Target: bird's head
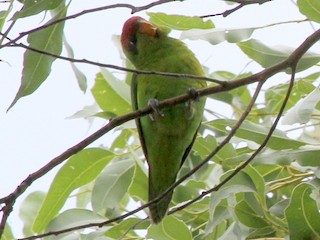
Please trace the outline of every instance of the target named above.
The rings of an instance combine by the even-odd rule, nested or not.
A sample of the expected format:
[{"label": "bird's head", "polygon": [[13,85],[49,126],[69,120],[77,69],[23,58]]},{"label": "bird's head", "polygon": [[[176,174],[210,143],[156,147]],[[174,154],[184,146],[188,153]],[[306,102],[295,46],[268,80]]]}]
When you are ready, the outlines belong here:
[{"label": "bird's head", "polygon": [[145,56],[147,52],[152,50],[152,49],[157,43],[157,41],[163,34],[159,27],[153,24],[138,16],[134,16],[127,20],[124,24],[122,31],[121,38],[121,42],[122,48],[125,54],[130,61],[135,65],[139,65],[138,63],[141,56]]}]

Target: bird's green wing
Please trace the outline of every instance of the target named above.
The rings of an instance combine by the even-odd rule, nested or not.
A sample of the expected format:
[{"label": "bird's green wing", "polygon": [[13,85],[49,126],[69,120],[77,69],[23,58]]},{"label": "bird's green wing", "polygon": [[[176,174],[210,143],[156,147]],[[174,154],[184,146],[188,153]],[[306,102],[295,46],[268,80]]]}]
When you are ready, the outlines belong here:
[{"label": "bird's green wing", "polygon": [[[132,76],[131,83],[131,96],[132,106],[133,110],[137,110],[139,109],[137,99],[137,92],[138,76],[137,74],[133,74]],[[145,156],[148,161],[147,147],[146,149],[146,147],[143,135],[140,118],[136,118],[135,120],[138,132],[141,145],[142,148]]]}]

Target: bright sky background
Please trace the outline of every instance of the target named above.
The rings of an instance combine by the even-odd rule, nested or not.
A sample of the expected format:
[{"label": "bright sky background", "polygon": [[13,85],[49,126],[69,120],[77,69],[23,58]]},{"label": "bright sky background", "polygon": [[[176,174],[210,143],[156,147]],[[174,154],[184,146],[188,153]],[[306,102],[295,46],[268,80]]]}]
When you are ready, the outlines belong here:
[{"label": "bright sky background", "polygon": [[[90,91],[95,74],[100,70],[96,67],[82,64],[76,65],[87,75],[89,87],[85,95],[80,91],[69,63],[61,60],[54,61],[51,75],[47,80],[34,94],[20,99],[14,107],[6,114],[7,109],[19,88],[21,76],[23,54],[25,50],[16,48],[6,48],[0,50],[0,59],[5,62],[0,62],[0,147],[1,157],[0,180],[0,197],[4,197],[15,189],[19,183],[31,173],[37,170],[53,158],[78,142],[103,125],[104,121],[97,121],[91,126],[84,119],[65,119],[84,107],[93,103]],[[66,22],[65,31],[68,42],[72,45],[76,58],[82,58],[103,63],[121,65],[119,50],[112,41],[112,36],[120,34],[124,21],[131,16],[129,9],[122,8],[88,14]],[[290,0],[275,0],[266,4],[248,6],[234,13],[226,18],[219,17],[211,18],[217,28],[231,28],[252,27],[291,20],[300,20],[304,18]],[[224,43],[214,46],[202,41],[185,41],[199,58],[200,62],[210,68],[211,72],[217,70],[226,70],[239,74],[250,61],[234,44]],[[292,23],[255,31],[253,37],[271,45],[284,45],[296,47],[309,35],[314,31],[309,23]],[[218,13],[232,7],[220,1],[204,0],[190,0],[185,2],[179,1],[150,9],[149,12],[164,12],[173,14],[202,15]],[[24,195],[19,198],[10,217],[9,222],[15,233],[20,234],[21,225],[18,218],[18,207],[22,200],[31,192],[37,190],[47,191],[57,169],[33,183]],[[42,24],[43,15],[19,20],[8,37],[14,38],[21,32],[29,30]],[[70,8],[68,15],[87,9],[119,2],[113,1],[96,0],[94,1],[73,1]],[[259,71],[262,67],[252,63],[245,70]],[[93,144],[96,145],[108,143],[108,135]],[[151,1],[126,1],[140,6]],[[134,14],[147,18],[145,11]],[[0,11],[4,9],[5,4],[0,2]],[[178,37],[180,33],[176,32],[173,36]]]}]

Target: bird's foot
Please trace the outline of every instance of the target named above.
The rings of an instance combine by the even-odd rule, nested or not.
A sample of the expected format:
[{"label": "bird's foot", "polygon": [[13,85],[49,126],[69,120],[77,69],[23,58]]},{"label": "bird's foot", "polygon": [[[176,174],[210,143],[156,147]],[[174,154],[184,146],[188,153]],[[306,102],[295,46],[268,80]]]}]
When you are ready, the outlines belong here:
[{"label": "bird's foot", "polygon": [[148,102],[148,104],[152,109],[153,110],[151,114],[149,115],[151,119],[152,120],[154,121],[159,119],[164,116],[164,114],[159,108],[159,101],[156,99],[150,99]]},{"label": "bird's foot", "polygon": [[187,94],[191,97],[190,98],[185,104],[186,108],[186,115],[187,119],[191,119],[192,118],[194,114],[194,110],[193,105],[192,107],[194,101],[199,101],[199,94],[196,89],[192,88],[190,88],[187,90]]},{"label": "bird's foot", "polygon": [[188,88],[187,93],[190,97],[190,100],[188,101],[199,101],[200,96],[197,90],[193,88]]}]

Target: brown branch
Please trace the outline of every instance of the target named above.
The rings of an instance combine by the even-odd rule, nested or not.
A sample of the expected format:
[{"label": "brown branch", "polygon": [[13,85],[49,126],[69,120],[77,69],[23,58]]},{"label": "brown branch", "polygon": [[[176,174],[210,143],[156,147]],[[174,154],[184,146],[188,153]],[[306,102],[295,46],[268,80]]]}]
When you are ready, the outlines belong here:
[{"label": "brown branch", "polygon": [[175,78],[187,78],[207,81],[212,82],[219,84],[223,84],[226,82],[215,79],[203,76],[200,76],[188,74],[184,74],[172,73],[153,71],[147,71],[132,69],[127,68],[110,64],[106,64],[93,61],[85,59],[79,59],[62,56],[52,53],[31,47],[26,45],[22,43],[11,43],[13,44],[6,46],[9,47],[19,47],[48,56],[62,60],[67,61],[74,63],[79,63],[88,64],[96,66],[108,68],[128,72],[139,74],[150,75],[156,75]]},{"label": "brown branch", "polygon": [[[121,220],[136,213],[137,212],[154,204],[155,204],[165,196],[167,191],[153,200],[143,205],[136,209],[118,217],[101,223],[92,223],[65,229],[58,231],[49,232],[35,236],[31,236],[26,238],[18,239],[21,240],[30,240],[44,237],[52,235],[57,235],[80,229],[92,227],[101,227],[110,223]],[[207,162],[226,144],[227,144],[234,135],[237,130],[243,121],[245,120],[256,100],[263,84],[263,82],[259,82],[254,95],[250,103],[245,112],[230,133],[224,140],[203,162]],[[188,206],[192,203],[200,198],[198,197],[193,201],[187,202],[190,204],[185,204],[181,207],[169,212],[168,214],[171,214]],[[148,218],[143,219],[134,225],[133,227],[147,220]],[[170,187],[174,188],[179,185],[179,181]],[[205,195],[201,194],[200,197],[202,198]],[[122,237],[126,235],[124,234]]]},{"label": "brown branch", "polygon": [[[296,67],[298,63],[302,56],[306,53],[308,49],[316,43],[320,38],[320,30],[317,30],[304,41],[286,60],[272,67],[266,69],[261,72],[245,78],[235,81],[241,84],[242,81],[250,81],[251,77],[256,76],[257,79],[261,79],[257,82],[263,82],[270,77],[278,72],[282,69],[291,68],[292,72],[290,83],[286,97],[278,114],[275,121],[270,130],[264,141],[260,146],[256,152],[241,166],[239,170],[229,176],[231,178],[235,175],[251,162],[261,150],[262,150],[269,140],[279,121],[289,97],[293,84]],[[213,155],[217,152],[216,148],[209,156],[185,175],[182,177],[174,184],[165,191],[159,198],[162,198],[168,193],[197,171],[208,162]],[[211,191],[216,191],[223,185],[228,181],[223,181],[221,185],[221,183],[215,188]],[[200,195],[195,201],[201,199]],[[201,91],[206,92],[206,88]],[[238,121],[236,125],[240,122]],[[217,148],[221,147],[219,145]]]},{"label": "brown branch", "polygon": [[[210,159],[216,155],[227,143],[229,143],[232,138],[245,120],[249,114],[259,94],[264,83],[264,81],[260,81],[250,102],[246,109],[241,116],[234,126],[232,128],[227,136],[202,162],[195,167],[189,172],[178,180],[174,185],[177,183],[177,186],[190,176],[197,171],[203,166],[210,161]],[[204,197],[206,195],[210,193],[209,191],[206,191],[196,198],[190,201],[171,211],[170,210],[168,214],[172,214],[177,211],[181,210],[180,208],[184,209],[184,208],[197,201]],[[229,181],[223,181],[213,189],[217,188],[217,190],[216,191],[226,183]],[[239,172],[242,168],[238,170],[238,167],[230,176],[232,175],[229,180]]]},{"label": "brown branch", "polygon": [[[243,163],[238,167],[227,177],[216,186],[211,189],[207,191],[202,192],[199,196],[176,208],[170,211],[169,214],[172,214],[176,212],[185,208],[195,202],[201,199],[205,196],[213,192],[217,191],[234,177],[248,165],[252,162],[257,155],[262,151],[267,144],[276,128],[278,124],[286,106],[289,99],[289,97],[293,87],[296,67],[296,63],[291,67],[292,71],[290,82],[287,93],[277,116],[266,137],[262,143],[256,151]],[[219,152],[216,149],[202,162],[208,162],[215,154],[212,153]],[[239,124],[240,121],[238,121],[231,131],[229,135],[226,137],[228,138],[233,130],[235,131],[240,127],[241,123]],[[217,148],[221,146],[219,144],[219,146]],[[245,119],[244,117],[243,120]]]},{"label": "brown branch", "polygon": [[246,5],[253,4],[258,4],[260,5],[267,2],[271,2],[273,0],[229,0],[229,2],[232,2]]},{"label": "brown branch", "polygon": [[[148,107],[111,119],[109,123],[79,143],[72,147],[53,159],[48,163],[37,171],[31,174],[19,184],[19,185],[12,193],[5,197],[0,199],[0,203],[5,204],[2,210],[3,214],[2,219],[0,225],[0,237],[3,232],[5,224],[12,210],[12,208],[17,198],[24,193],[25,190],[36,180],[40,178],[67,159],[73,155],[77,153],[96,140],[114,128],[130,120],[141,117],[148,114],[152,112],[152,108],[148,106]],[[172,98],[159,102],[159,107],[160,109],[176,105],[187,101],[193,98],[195,96],[188,94],[183,95]],[[121,216],[118,218],[122,219],[135,213],[147,207],[151,204],[159,200],[155,199],[157,200],[150,202],[131,212]],[[211,87],[211,93],[215,93],[218,92],[231,90],[239,86],[236,84],[231,84],[226,88],[222,90],[216,87]],[[110,223],[109,221],[100,224],[90,225],[86,225],[80,226],[76,228],[71,228],[63,232],[59,232],[54,234],[59,234],[77,229],[81,229],[85,227],[100,226]],[[119,219],[109,220],[112,222],[118,220]],[[25,238],[28,239],[34,239],[32,238]],[[197,91],[200,93],[200,90]]]},{"label": "brown branch", "polygon": [[[257,86],[253,96],[244,112],[236,123],[233,127],[230,132],[224,140],[199,164],[178,180],[171,186],[173,189],[179,185],[185,180],[192,175],[208,162],[213,157],[227,144],[229,143],[229,142],[236,133],[240,126],[250,113],[252,108],[254,105],[264,83],[264,81],[260,81],[262,82],[258,82],[258,86]],[[170,215],[187,207],[193,203],[201,199],[205,196],[210,193],[208,190],[197,197],[178,207],[171,210],[169,210],[168,215]],[[129,228],[124,234],[126,234],[131,230],[135,228],[136,226],[145,221],[149,218],[147,217],[147,218],[143,219]],[[216,191],[226,183],[227,182],[222,182],[216,186]],[[166,192],[165,192],[160,195],[159,196],[159,200],[166,195],[167,189]],[[238,169],[235,169],[234,174],[235,175],[239,172]]]},{"label": "brown branch", "polygon": [[[253,160],[265,146],[269,140],[279,121],[289,97],[294,80],[294,76],[296,68],[298,62],[311,46],[315,44],[320,38],[320,30],[318,30],[311,35],[284,61],[251,76],[237,80],[225,83],[225,84],[198,90],[199,96],[204,96],[215,93],[232,90],[238,87],[250,84],[255,82],[259,82],[258,86],[272,76],[279,72],[288,68],[291,68],[292,72],[290,84],[287,95],[277,116],[274,123],[264,141],[255,153],[245,162],[232,174],[218,185],[210,190],[205,192],[195,199],[191,200],[185,207],[198,200],[210,193],[217,190],[233,177]],[[32,236],[20,239],[27,240],[34,239],[51,235],[56,235],[93,226],[100,227],[113,222],[121,220],[159,201],[160,200],[177,186],[197,171],[208,162],[212,154],[210,154],[207,158],[181,178],[169,188],[155,199],[147,203],[132,211],[112,219],[99,223],[94,223],[78,226],[71,228],[47,233],[36,236]],[[108,132],[114,127],[119,125],[129,120],[143,116],[151,112],[150,106],[145,108],[113,119],[103,128],[99,130],[94,134],[87,138],[86,140],[90,138],[88,144],[101,136],[105,133],[102,129],[107,129]],[[187,94],[172,98],[159,102],[159,108],[169,107],[189,100],[193,97]],[[63,158],[63,159],[52,161],[54,165],[47,166],[42,168],[42,173],[31,179],[27,178],[30,181],[25,181],[30,184],[67,158]],[[17,199],[29,185],[23,186],[25,188],[18,190],[20,186],[16,189],[17,192],[13,199]],[[88,145],[84,144],[81,149],[77,147],[79,144],[70,149],[76,148],[77,152]],[[169,212],[172,213],[182,209],[179,208]],[[64,153],[59,156],[63,156],[66,154]],[[100,135],[92,136],[98,133]],[[240,126],[239,123],[236,124]]]},{"label": "brown branch", "polygon": [[[7,46],[12,45],[10,44],[15,43],[22,38],[30,34],[41,30],[62,22],[80,17],[80,16],[96,12],[101,11],[107,10],[115,8],[126,8],[131,9],[131,14],[152,8],[152,7],[171,2],[173,2],[176,0],[157,0],[159,1],[152,2],[143,6],[135,6],[131,4],[122,3],[109,5],[90,9],[84,10],[80,12],[61,18],[32,29],[28,31],[21,32],[17,38],[10,40],[7,44],[0,45],[0,49]],[[201,16],[199,17],[204,18],[222,15],[223,17],[227,17],[227,16],[241,8],[247,5],[254,4],[262,4],[273,0],[229,0],[232,2],[239,3],[239,5],[232,9],[226,10],[225,12],[221,13]],[[8,29],[5,35],[9,34],[8,33]]]},{"label": "brown branch", "polygon": [[[149,107],[142,109],[120,117],[115,118],[108,123],[107,125],[96,132],[78,144],[68,150],[59,156],[50,161],[49,163],[36,172],[28,176],[16,190],[23,188],[25,189],[35,180],[39,178],[72,155],[78,152],[91,143],[115,127],[120,125],[127,121],[131,120],[135,118],[143,116],[147,114],[151,113],[152,109]],[[59,231],[49,232],[35,236],[31,236],[26,238],[22,238],[19,240],[28,240],[35,239],[52,235],[57,235],[76,230],[92,227],[101,227],[105,225],[113,222],[118,221],[132,215],[148,207],[153,204],[157,203],[166,193],[165,193],[153,200],[143,205],[136,209],[118,217],[99,223],[92,223],[61,230]],[[193,95],[187,94],[172,98],[159,102],[159,107],[160,109],[182,103],[192,99]],[[213,93],[222,91],[220,90],[216,90],[215,91],[216,87],[211,87]],[[224,91],[232,90],[234,88],[230,84],[229,89],[225,89]],[[15,192],[17,193],[12,195],[21,195],[24,192]],[[26,182],[30,183],[27,185],[23,184]],[[0,204],[4,200],[0,199]],[[122,118],[121,121],[117,119]]]},{"label": "brown branch", "polygon": [[199,16],[202,18],[206,18],[210,17],[221,16],[226,17],[240,9],[245,6],[253,4],[259,4],[259,5],[263,4],[267,2],[271,2],[273,0],[229,0],[229,2],[239,3],[238,4],[237,6],[233,8],[220,13],[207,15]]},{"label": "brown branch", "polygon": [[160,5],[166,3],[176,1],[174,0],[157,0],[159,1],[152,2],[146,5],[138,7],[135,6],[130,4],[124,4],[126,3],[120,4],[116,4],[99,7],[91,9],[84,10],[75,14],[64,17],[51,22],[45,24],[36,28],[23,32],[20,33],[19,36],[5,44],[0,46],[0,49],[11,44],[11,43],[16,42],[25,36],[35,32],[49,27],[62,22],[69,20],[74,19],[83,15],[100,11],[102,11],[115,8],[126,8],[131,9],[132,14],[137,12],[151,8],[155,6]]}]

